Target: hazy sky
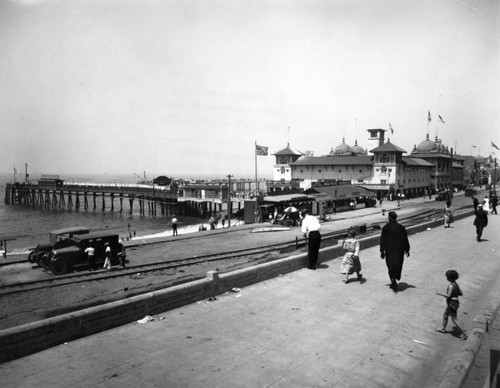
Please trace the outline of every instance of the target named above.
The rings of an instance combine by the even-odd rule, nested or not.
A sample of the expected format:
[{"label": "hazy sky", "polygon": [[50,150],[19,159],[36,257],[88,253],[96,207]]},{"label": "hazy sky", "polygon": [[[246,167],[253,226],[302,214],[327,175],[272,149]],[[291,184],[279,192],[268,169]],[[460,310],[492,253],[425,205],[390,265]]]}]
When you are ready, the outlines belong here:
[{"label": "hazy sky", "polygon": [[[0,0],[0,172],[23,171],[25,162],[42,174],[100,173],[161,174],[175,177],[212,174],[254,178],[255,172],[254,144],[268,146],[271,154],[289,145],[304,152],[310,150],[318,157],[343,142],[367,147],[367,128],[388,128],[389,121],[395,131],[390,140],[408,153],[429,134],[432,140],[436,135],[463,155],[491,154],[491,141],[500,146],[500,9],[498,0],[202,0],[77,0]],[[258,158],[258,177],[272,177],[273,155]],[[427,119],[428,109],[433,117],[429,126]],[[438,113],[446,123],[437,123]]]}]

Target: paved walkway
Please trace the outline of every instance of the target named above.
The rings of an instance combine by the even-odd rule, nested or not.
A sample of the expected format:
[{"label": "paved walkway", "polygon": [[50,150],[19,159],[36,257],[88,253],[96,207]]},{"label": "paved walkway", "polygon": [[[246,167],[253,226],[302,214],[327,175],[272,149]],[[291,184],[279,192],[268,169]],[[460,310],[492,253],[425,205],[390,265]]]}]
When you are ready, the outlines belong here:
[{"label": "paved walkway", "polygon": [[379,258],[377,246],[363,250],[360,256],[366,281],[344,284],[341,280],[339,258],[329,258],[316,272],[304,269],[224,295],[213,301],[206,300],[155,316],[155,320],[144,324],[134,323],[84,338],[0,365],[0,378],[3,387],[253,387],[437,387],[455,355],[466,343],[457,337],[458,333],[440,334],[433,330],[439,326],[445,305],[444,299],[434,293],[446,289],[445,271],[454,267],[460,274],[459,283],[464,292],[458,318],[468,330],[475,316],[481,313],[500,290],[497,281],[500,271],[498,230],[500,219],[492,215],[482,243],[476,242],[471,217],[458,221],[449,229],[439,228],[410,236],[411,257],[406,259],[399,293],[395,294],[388,288],[389,282],[385,265]]}]

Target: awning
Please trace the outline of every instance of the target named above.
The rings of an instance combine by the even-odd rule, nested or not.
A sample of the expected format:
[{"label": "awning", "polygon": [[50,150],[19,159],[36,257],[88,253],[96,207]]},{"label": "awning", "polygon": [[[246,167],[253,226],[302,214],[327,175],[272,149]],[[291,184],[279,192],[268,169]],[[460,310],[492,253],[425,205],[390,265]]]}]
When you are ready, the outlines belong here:
[{"label": "awning", "polygon": [[352,198],[363,197],[376,197],[376,193],[360,186],[352,185],[340,185],[336,186],[318,186],[308,190],[305,192],[313,196],[318,195],[328,196],[335,200]]},{"label": "awning", "polygon": [[308,195],[300,194],[287,194],[285,195],[267,196],[263,197],[263,202],[276,203],[276,204],[289,203],[296,202],[309,201],[311,200],[309,196]]}]

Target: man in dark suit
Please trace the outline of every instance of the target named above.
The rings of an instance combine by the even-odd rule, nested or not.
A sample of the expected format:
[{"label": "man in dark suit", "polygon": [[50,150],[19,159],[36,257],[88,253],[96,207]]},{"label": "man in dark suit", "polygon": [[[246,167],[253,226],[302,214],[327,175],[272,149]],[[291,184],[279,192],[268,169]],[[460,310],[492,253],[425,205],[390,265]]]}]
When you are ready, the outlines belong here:
[{"label": "man in dark suit", "polygon": [[476,238],[478,242],[480,241],[482,236],[483,230],[487,225],[488,223],[488,219],[487,212],[483,210],[483,205],[479,204],[478,209],[475,213],[476,216],[473,223],[476,227],[476,233],[477,237]]},{"label": "man in dark suit", "polygon": [[398,215],[392,211],[388,215],[388,222],[382,229],[380,241],[380,255],[381,259],[385,258],[389,276],[391,283],[390,288],[395,292],[399,291],[397,281],[401,280],[401,276],[404,259],[404,253],[408,258],[410,255],[410,246],[405,227],[400,224],[396,221]]}]

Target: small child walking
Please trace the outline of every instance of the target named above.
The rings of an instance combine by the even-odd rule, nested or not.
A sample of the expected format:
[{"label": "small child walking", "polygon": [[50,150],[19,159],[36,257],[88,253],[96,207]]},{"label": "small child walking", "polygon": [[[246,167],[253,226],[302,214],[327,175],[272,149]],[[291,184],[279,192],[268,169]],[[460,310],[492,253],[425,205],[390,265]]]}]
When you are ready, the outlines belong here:
[{"label": "small child walking", "polygon": [[435,330],[442,333],[446,333],[446,327],[448,323],[448,318],[451,317],[452,321],[457,328],[462,332],[460,338],[465,340],[467,337],[465,330],[462,328],[457,319],[457,313],[459,306],[459,301],[458,297],[463,295],[463,294],[459,286],[455,281],[458,280],[459,276],[458,272],[454,270],[448,270],[445,275],[447,279],[450,283],[447,288],[447,293],[443,294],[438,292],[435,293],[446,298],[447,303],[447,307],[443,315],[442,327]]}]

